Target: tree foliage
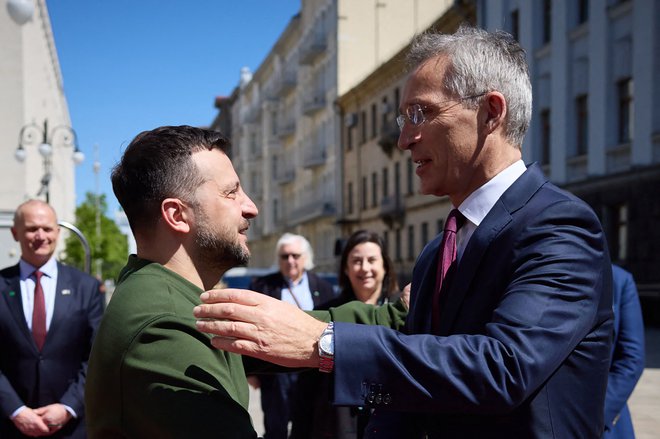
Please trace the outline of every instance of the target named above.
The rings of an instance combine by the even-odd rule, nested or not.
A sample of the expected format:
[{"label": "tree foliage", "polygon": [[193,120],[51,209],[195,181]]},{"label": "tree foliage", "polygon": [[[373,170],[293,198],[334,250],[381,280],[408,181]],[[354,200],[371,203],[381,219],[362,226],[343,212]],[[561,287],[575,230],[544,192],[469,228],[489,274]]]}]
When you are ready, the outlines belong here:
[{"label": "tree foliage", "polygon": [[[106,216],[107,204],[104,193],[99,196],[87,191],[85,201],[76,208],[76,225],[87,239],[91,250],[91,274],[96,275],[98,263],[100,266],[102,279],[112,279],[116,281],[121,268],[125,265],[128,254],[128,244],[127,237],[120,230],[116,223]],[[65,242],[66,248],[64,262],[84,271],[85,259],[84,248],[78,237],[71,233]],[[100,233],[97,235],[97,211],[99,215]]]}]

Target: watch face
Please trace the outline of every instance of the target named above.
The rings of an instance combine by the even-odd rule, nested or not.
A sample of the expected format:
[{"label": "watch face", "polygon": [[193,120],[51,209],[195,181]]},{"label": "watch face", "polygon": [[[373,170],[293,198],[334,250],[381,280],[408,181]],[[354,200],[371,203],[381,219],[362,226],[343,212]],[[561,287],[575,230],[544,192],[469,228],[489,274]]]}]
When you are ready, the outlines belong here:
[{"label": "watch face", "polygon": [[333,345],[332,341],[333,339],[332,334],[327,334],[323,336],[322,336],[320,340],[319,341],[319,346],[322,352],[328,355],[333,355],[334,353]]}]

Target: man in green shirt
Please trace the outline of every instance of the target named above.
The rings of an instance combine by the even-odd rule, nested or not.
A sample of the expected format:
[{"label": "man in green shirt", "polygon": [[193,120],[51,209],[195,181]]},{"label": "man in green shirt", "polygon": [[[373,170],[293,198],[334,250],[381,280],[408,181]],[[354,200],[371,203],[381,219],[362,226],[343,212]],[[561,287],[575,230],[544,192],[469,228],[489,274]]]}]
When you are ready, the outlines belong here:
[{"label": "man in green shirt", "polygon": [[137,255],[130,256],[101,324],[90,356],[85,398],[89,438],[139,437],[164,438],[212,436],[226,438],[257,438],[248,413],[248,387],[240,356],[212,348],[209,337],[196,329],[192,309],[200,303],[199,294],[213,287],[228,268],[247,263],[249,256],[246,233],[249,227],[249,220],[257,215],[257,208],[245,193],[225,151],[230,142],[219,133],[187,126],[158,128],[138,135],[127,148],[121,160],[112,173],[113,189],[127,216],[137,243]]}]

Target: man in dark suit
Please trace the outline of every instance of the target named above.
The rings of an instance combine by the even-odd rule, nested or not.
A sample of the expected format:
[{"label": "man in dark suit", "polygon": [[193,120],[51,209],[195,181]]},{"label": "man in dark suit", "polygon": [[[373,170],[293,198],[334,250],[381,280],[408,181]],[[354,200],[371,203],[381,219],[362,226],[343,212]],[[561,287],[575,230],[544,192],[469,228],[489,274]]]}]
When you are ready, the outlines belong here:
[{"label": "man in dark suit", "polygon": [[612,348],[613,356],[609,372],[605,403],[605,433],[603,437],[607,439],[634,439],[635,435],[631,417],[627,402],[644,370],[645,356],[643,317],[638,292],[632,274],[618,265],[612,265],[613,279],[614,340]]},{"label": "man in dark suit", "polygon": [[53,256],[59,235],[56,214],[50,205],[38,200],[30,200],[20,205],[15,212],[12,234],[21,247],[21,259],[18,264],[0,271],[0,405],[3,417],[0,427],[0,437],[5,438],[36,436],[50,436],[60,438],[85,438],[85,425],[84,390],[88,358],[95,333],[103,313],[104,297],[100,292],[98,281],[85,273],[57,262]]},{"label": "man in dark suit", "polygon": [[280,318],[280,304],[252,295],[213,290],[202,298],[208,303],[194,310],[196,317],[230,317],[230,321],[197,322],[199,329],[235,338],[214,338],[213,345],[288,366],[316,367],[334,374],[334,403],[341,405],[364,405],[376,408],[364,437],[373,438],[599,438],[604,430],[603,409],[611,351],[612,319],[611,266],[601,225],[592,210],[582,201],[549,183],[536,163],[527,167],[522,161],[522,141],[531,117],[532,94],[524,50],[509,34],[462,27],[453,35],[425,33],[414,40],[408,58],[412,68],[402,95],[398,124],[401,130],[398,146],[412,155],[423,193],[448,197],[453,207],[444,233],[427,245],[418,258],[413,271],[409,313],[402,333],[380,326],[317,322],[302,312]]},{"label": "man in dark suit", "polygon": [[[307,239],[300,235],[285,233],[276,243],[275,256],[280,270],[268,275],[256,278],[250,284],[249,289],[289,303],[303,310],[313,310],[335,298],[332,285],[309,270],[314,269],[313,251]],[[253,375],[248,378],[251,385],[260,388],[262,409],[264,414],[265,439],[286,439],[288,435],[288,424],[291,419],[291,408],[297,392],[296,386],[299,377],[297,372],[271,374]]]}]

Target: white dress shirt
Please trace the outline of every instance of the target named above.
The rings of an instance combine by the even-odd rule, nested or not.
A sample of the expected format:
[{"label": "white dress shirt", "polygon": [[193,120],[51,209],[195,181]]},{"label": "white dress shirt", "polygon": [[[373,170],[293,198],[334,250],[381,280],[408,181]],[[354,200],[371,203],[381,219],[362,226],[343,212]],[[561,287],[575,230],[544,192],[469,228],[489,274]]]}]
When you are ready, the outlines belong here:
[{"label": "white dress shirt", "polygon": [[467,218],[464,224],[458,231],[456,236],[457,242],[457,261],[459,262],[470,238],[474,232],[498,200],[507,189],[526,171],[526,167],[523,161],[519,160],[503,170],[498,174],[469,195],[461,204],[457,209]]}]

